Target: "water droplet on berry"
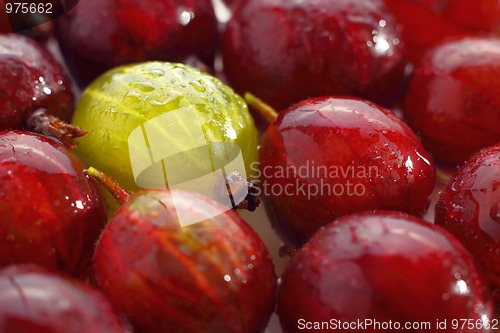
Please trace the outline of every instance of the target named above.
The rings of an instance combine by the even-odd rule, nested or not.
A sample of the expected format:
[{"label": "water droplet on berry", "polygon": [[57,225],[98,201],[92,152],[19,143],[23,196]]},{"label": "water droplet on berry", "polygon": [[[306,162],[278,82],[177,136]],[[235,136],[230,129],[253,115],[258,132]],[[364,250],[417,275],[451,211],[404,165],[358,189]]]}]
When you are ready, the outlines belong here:
[{"label": "water droplet on berry", "polygon": [[167,104],[168,100],[163,101],[151,100],[148,102],[152,105],[158,106],[162,106],[166,104]]},{"label": "water droplet on berry", "polygon": [[132,82],[128,85],[134,88],[136,88],[143,92],[150,92],[154,90],[155,90],[155,86],[150,82],[144,81],[137,82],[139,81],[134,81],[136,82]]},{"label": "water droplet on berry", "polygon": [[195,90],[201,93],[204,93],[206,90],[204,86],[198,81],[193,81],[189,83]]},{"label": "water droplet on berry", "polygon": [[158,68],[154,68],[149,71],[150,73],[156,76],[164,76],[165,74],[164,70]]}]

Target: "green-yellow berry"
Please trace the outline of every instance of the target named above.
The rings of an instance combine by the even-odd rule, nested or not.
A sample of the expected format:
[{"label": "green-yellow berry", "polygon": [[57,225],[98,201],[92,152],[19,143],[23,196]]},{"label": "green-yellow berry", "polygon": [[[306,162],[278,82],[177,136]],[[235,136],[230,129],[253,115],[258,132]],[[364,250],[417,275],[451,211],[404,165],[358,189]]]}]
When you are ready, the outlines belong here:
[{"label": "green-yellow berry", "polygon": [[80,140],[75,152],[87,165],[97,168],[116,180],[126,190],[133,192],[141,188],[159,188],[186,181],[196,182],[198,178],[229,165],[224,174],[235,172],[231,168],[238,156],[242,157],[244,171],[249,176],[251,172],[250,164],[257,160],[257,130],[244,100],[231,89],[216,78],[196,69],[182,64],[163,62],[148,62],[117,67],[107,72],[95,80],[84,90],[73,117],[73,124],[89,131]]}]

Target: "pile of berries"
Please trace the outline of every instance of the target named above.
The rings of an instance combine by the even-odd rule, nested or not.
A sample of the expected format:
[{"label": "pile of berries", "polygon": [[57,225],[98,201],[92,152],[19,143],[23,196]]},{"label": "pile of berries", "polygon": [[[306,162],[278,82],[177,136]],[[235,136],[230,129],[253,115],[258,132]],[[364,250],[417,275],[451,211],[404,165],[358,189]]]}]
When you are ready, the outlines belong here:
[{"label": "pile of berries", "polygon": [[[84,0],[59,8],[60,16],[27,10],[9,3],[0,17],[0,333],[165,333],[339,332],[492,332],[500,328],[500,133],[500,3],[496,0],[189,0]],[[254,210],[265,210],[272,229],[253,228],[268,221],[250,217]],[[281,251],[270,251],[268,232],[280,238]],[[288,257],[283,271],[275,266],[278,256]],[[278,316],[280,331],[268,324],[273,313]],[[45,22],[40,29],[32,22]]]}]

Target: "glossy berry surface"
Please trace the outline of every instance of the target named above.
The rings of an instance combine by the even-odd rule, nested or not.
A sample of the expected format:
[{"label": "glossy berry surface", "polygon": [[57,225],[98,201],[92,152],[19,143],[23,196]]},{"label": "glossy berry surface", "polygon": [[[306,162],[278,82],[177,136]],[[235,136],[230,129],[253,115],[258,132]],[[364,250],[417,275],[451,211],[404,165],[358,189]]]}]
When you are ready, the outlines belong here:
[{"label": "glossy berry surface", "polygon": [[0,133],[0,240],[0,266],[19,263],[32,263],[41,265],[49,269],[79,276],[89,265],[95,243],[106,221],[105,206],[97,184],[84,173],[85,166],[72,152],[56,141],[34,133],[17,131],[5,131]]},{"label": "glossy berry surface", "polygon": [[496,0],[480,0],[476,1],[462,0],[383,0],[399,22],[404,28],[402,32],[404,40],[408,47],[410,55],[413,59],[418,59],[422,52],[442,42],[448,38],[464,36],[474,34],[496,33],[500,32],[500,3]]},{"label": "glossy berry surface", "polygon": [[[174,184],[175,178],[190,181],[202,170],[206,170],[205,174],[215,171],[211,161],[220,161],[235,158],[232,151],[240,152],[249,173],[249,164],[257,160],[257,131],[243,99],[230,88],[215,78],[194,68],[180,64],[161,62],[149,62],[119,67],[107,72],[96,80],[83,92],[74,115],[73,123],[89,131],[81,140],[75,152],[86,164],[97,168],[116,180],[128,191],[135,191],[141,188],[162,188],[166,186],[163,170],[167,176],[169,185]],[[235,171],[227,167],[227,174]]]},{"label": "glossy berry surface", "polygon": [[435,158],[445,162],[460,165],[481,149],[497,143],[500,139],[500,96],[498,92],[500,88],[500,38],[475,38],[471,37],[445,43],[426,53],[421,62],[416,66],[404,99],[403,109],[411,127],[420,134],[423,144]]},{"label": "glossy berry surface", "polygon": [[87,286],[66,277],[60,276],[33,265],[22,265],[20,266],[12,266],[0,270],[0,324],[0,333],[26,333],[30,332],[43,333],[80,333],[84,332],[103,333],[122,333],[126,331],[119,318],[108,302],[101,294]]},{"label": "glossy berry surface", "polygon": [[[466,332],[467,330],[453,328],[452,320],[458,318],[468,318],[475,323],[479,322],[481,326],[474,326],[473,332],[491,332],[482,327],[483,320],[492,320],[493,307],[470,255],[458,241],[443,229],[420,219],[399,213],[378,212],[346,216],[320,229],[307,244],[296,253],[282,275],[282,280],[278,293],[278,313],[284,333],[303,332],[299,323],[327,322],[338,326],[340,321],[346,323],[369,320],[380,325],[392,322],[392,329],[382,329],[373,325],[350,329],[340,326],[336,328],[341,331],[360,332],[388,332],[400,330],[407,332]],[[426,329],[408,328],[404,324],[429,321],[432,326]],[[436,320],[442,321],[447,320],[447,327],[436,330]],[[335,327],[324,327],[313,330],[317,332],[331,332]],[[401,325],[399,329],[395,328],[397,324]]]},{"label": "glossy berry surface", "polygon": [[420,216],[426,211],[429,198],[435,183],[435,172],[434,165],[411,129],[391,112],[370,102],[352,98],[321,97],[305,100],[282,112],[265,132],[260,149],[260,185],[275,228],[284,240],[300,246],[321,226],[340,216],[360,211],[375,210],[397,210]]},{"label": "glossy berry surface", "polygon": [[[194,192],[175,191],[175,199],[168,190],[150,190],[135,193],[110,221],[97,246],[95,256],[95,273],[99,287],[115,306],[129,317],[139,333],[161,333],[171,330],[179,333],[198,332],[216,333],[223,332],[258,332],[264,329],[274,308],[276,278],[270,257],[264,245],[256,233],[232,210],[219,215],[213,212],[220,209],[217,203],[206,197]],[[204,222],[181,226],[184,218],[201,220]],[[175,212],[184,211],[182,220]]]},{"label": "glossy berry surface", "polygon": [[290,0],[251,0],[241,2],[236,8],[224,34],[223,51],[224,71],[232,86],[239,93],[250,92],[271,105],[279,111],[305,98],[328,95],[352,95],[370,99],[383,104],[392,104],[397,94],[404,68],[404,46],[394,19],[381,1],[364,0],[360,1]]},{"label": "glossy berry surface", "polygon": [[447,229],[458,238],[479,262],[486,273],[492,286],[496,291],[497,304],[499,299],[498,292],[500,285],[500,259],[498,255],[500,250],[500,145],[498,144],[480,152],[465,163],[455,174],[442,192],[436,208],[435,223]]},{"label": "glossy berry surface", "polygon": [[74,103],[70,80],[56,60],[47,51],[34,41],[17,34],[0,34],[0,129],[27,129],[26,121],[33,112],[40,108],[47,109],[48,113],[66,121],[70,120],[73,111]]},{"label": "glossy berry surface", "polygon": [[62,51],[68,66],[74,78],[82,88],[108,69],[120,65],[151,60],[180,61],[191,55],[197,56],[210,66],[213,60],[217,36],[217,24],[213,8],[210,0],[86,0],[80,2],[73,10],[56,21],[56,33]]}]

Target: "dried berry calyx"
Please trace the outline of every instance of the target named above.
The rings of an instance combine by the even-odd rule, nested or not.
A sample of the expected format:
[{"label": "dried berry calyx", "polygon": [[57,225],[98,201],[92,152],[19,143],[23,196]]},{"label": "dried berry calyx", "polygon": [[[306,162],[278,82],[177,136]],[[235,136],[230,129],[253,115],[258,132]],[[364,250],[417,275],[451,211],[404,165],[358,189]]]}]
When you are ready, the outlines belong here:
[{"label": "dried berry calyx", "polygon": [[73,148],[77,146],[78,142],[73,140],[84,135],[88,132],[81,128],[74,126],[69,123],[65,122],[57,117],[52,115],[47,112],[47,109],[38,109],[29,115],[26,121],[26,128],[31,131],[39,133],[48,136],[56,138],[69,148]]},{"label": "dried berry calyx", "polygon": [[70,147],[74,148],[75,144],[72,139],[82,135],[86,132],[69,124],[74,108],[74,98],[70,79],[66,74],[63,68],[49,52],[36,42],[18,34],[0,34],[0,130],[28,130],[55,137]]},{"label": "dried berry calyx", "polygon": [[[242,210],[253,211],[260,205],[260,200],[257,195],[259,191],[254,183],[244,178],[239,174],[234,173],[225,177],[223,182],[217,185],[214,190],[216,199],[223,199],[223,196],[229,194],[233,210],[241,209]],[[93,167],[86,169],[86,173],[100,182],[121,205],[125,204],[130,199],[130,193],[125,190],[115,181],[109,176]],[[240,191],[246,193],[244,199],[239,202],[235,202],[234,197],[243,197]]]},{"label": "dried berry calyx", "polygon": [[[224,177],[215,188],[215,197],[221,200],[229,194],[232,206],[234,210],[241,209],[249,211],[254,211],[260,204],[260,199],[258,198],[259,190],[256,184],[250,180],[243,177],[241,174],[235,172]],[[236,198],[243,198],[244,199],[237,202]]]}]

